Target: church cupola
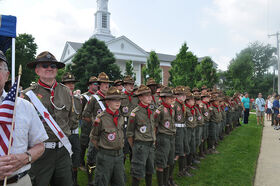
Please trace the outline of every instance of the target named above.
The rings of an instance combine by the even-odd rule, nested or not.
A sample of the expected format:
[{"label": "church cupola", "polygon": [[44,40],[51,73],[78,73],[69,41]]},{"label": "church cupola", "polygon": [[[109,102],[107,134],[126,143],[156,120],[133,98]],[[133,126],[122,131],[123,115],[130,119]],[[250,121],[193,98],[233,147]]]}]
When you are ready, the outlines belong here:
[{"label": "church cupola", "polygon": [[111,33],[110,28],[110,13],[108,10],[108,0],[97,0],[97,10],[95,14],[95,28],[94,35],[91,37],[94,37],[105,42],[115,38]]}]

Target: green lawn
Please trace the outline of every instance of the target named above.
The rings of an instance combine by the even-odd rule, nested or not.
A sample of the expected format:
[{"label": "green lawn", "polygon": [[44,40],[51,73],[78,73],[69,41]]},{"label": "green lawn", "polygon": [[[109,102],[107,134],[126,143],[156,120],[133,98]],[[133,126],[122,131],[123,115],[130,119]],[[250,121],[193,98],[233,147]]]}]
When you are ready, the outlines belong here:
[{"label": "green lawn", "polygon": [[[201,162],[199,169],[192,172],[196,175],[192,177],[183,178],[179,178],[175,175],[177,175],[178,168],[176,165],[175,174],[174,172],[176,183],[181,186],[191,185],[202,186],[206,185],[221,186],[228,186],[232,185],[245,186],[253,185],[257,160],[259,153],[261,141],[262,131],[262,127],[256,125],[256,115],[250,115],[249,124],[235,129],[229,136],[226,136],[223,142],[221,142],[217,149],[221,153],[214,155],[208,155],[206,159]],[[84,172],[79,172],[79,182],[80,186],[84,186],[87,184],[87,180],[86,176]],[[129,161],[127,161],[126,168],[126,172],[129,176]],[[154,173],[153,181],[153,185],[157,185],[156,182],[156,176]],[[131,185],[131,179],[128,175],[128,181],[127,185]],[[145,185],[143,180],[141,185]]]}]

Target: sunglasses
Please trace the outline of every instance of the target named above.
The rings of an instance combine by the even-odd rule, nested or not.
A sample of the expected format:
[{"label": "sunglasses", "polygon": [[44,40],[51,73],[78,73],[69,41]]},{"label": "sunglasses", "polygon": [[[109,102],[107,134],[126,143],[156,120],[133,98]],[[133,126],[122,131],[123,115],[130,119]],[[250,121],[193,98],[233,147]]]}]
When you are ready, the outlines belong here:
[{"label": "sunglasses", "polygon": [[53,68],[51,69],[56,69],[57,67],[57,65],[55,64],[46,64],[42,63],[44,64],[40,64],[41,67],[47,69],[49,67]]}]

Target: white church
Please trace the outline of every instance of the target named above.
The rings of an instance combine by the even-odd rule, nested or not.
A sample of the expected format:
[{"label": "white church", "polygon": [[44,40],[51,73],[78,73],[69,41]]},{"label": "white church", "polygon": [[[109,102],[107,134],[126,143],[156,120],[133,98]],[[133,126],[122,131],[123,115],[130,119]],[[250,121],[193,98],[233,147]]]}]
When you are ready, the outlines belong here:
[{"label": "white church", "polygon": [[[136,75],[136,84],[140,85],[143,79],[141,75],[142,68],[146,65],[147,60],[149,56],[149,52],[146,51],[126,37],[124,36],[116,37],[111,34],[110,27],[110,13],[108,10],[108,0],[97,0],[97,10],[95,14],[95,28],[93,36],[90,38],[96,38],[100,40],[105,42],[110,51],[113,53],[116,60],[116,64],[119,65],[120,69],[123,74],[125,73],[125,66],[126,62],[130,60],[133,61],[133,65],[134,71]],[[67,41],[64,48],[60,61],[66,64],[71,64],[74,56],[78,50],[82,47],[83,43],[79,43],[75,42]],[[160,66],[162,69],[162,85],[168,85],[169,72],[168,72],[171,66],[171,62],[177,57],[172,55],[157,53],[158,57],[160,61]],[[200,62],[203,58],[199,58]]]}]

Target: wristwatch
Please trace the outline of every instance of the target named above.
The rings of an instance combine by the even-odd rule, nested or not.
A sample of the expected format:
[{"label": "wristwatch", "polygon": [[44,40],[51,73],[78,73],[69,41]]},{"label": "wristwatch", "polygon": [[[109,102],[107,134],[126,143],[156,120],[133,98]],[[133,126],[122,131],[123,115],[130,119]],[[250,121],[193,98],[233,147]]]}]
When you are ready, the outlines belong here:
[{"label": "wristwatch", "polygon": [[32,160],[32,158],[31,154],[27,151],[25,152],[28,156],[28,164],[30,164]]}]

